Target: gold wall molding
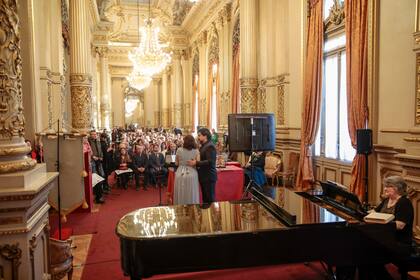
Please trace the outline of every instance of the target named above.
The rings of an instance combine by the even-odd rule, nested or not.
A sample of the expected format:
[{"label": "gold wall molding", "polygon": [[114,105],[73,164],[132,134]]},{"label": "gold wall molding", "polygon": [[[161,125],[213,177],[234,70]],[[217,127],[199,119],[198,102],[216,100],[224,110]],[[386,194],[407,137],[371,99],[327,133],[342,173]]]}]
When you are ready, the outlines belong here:
[{"label": "gold wall molding", "polygon": [[241,88],[241,112],[244,113],[256,113],[258,108],[257,101],[258,101],[257,92],[257,88],[252,88],[246,87],[248,88]]},{"label": "gold wall molding", "polygon": [[21,263],[22,254],[22,250],[19,247],[19,243],[18,243],[10,245],[11,244],[1,245],[0,246],[0,256],[4,259],[10,262],[11,262],[12,280],[19,280],[19,267]]},{"label": "gold wall molding", "polygon": [[258,86],[258,79],[256,78],[241,78],[240,81],[240,87],[243,88],[257,88]]},{"label": "gold wall molding", "polygon": [[416,81],[415,108],[415,123],[416,125],[420,125],[420,53],[416,53]]},{"label": "gold wall molding", "polygon": [[420,142],[420,137],[407,137],[403,138],[405,140],[403,141],[412,142]]},{"label": "gold wall molding", "polygon": [[[276,115],[277,125],[285,125],[285,112],[284,108],[285,104],[284,105],[285,86],[290,83],[285,79],[289,76],[288,72],[283,74],[272,77],[268,77],[260,80],[259,87],[259,92],[258,96],[259,100],[258,103],[263,109],[258,112],[265,112],[265,106],[266,102],[265,100],[266,88],[273,87],[277,87],[277,98]],[[263,105],[261,105],[264,104],[264,108]]]}]

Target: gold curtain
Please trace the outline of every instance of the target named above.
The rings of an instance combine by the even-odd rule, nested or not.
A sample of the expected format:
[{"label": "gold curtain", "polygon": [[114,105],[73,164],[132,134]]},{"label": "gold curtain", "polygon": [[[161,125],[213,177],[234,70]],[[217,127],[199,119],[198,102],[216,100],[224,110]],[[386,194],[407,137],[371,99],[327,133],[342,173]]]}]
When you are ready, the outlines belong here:
[{"label": "gold curtain", "polygon": [[[368,68],[367,51],[367,32],[368,0],[347,0],[345,3],[345,17],[346,40],[347,94],[348,116],[348,127],[353,148],[356,148],[357,143],[356,130],[366,128],[368,120],[367,89],[367,72]],[[364,188],[365,167],[366,163],[363,155],[356,155],[353,161],[352,170],[352,177],[350,186],[350,190],[356,194],[361,199],[363,198]]]},{"label": "gold curtain", "polygon": [[319,125],[320,117],[320,108],[322,87],[323,39],[324,32],[323,27],[323,0],[311,0],[307,3],[310,5],[309,9],[307,33],[307,44],[306,63],[303,98],[303,106],[301,132],[301,141],[299,167],[296,186],[298,190],[305,190],[310,188],[314,179],[312,163],[312,152],[310,146],[314,143]]},{"label": "gold curtain", "polygon": [[240,66],[240,46],[238,45],[236,49],[234,49],[233,61],[233,65],[232,70],[233,70],[232,91],[232,100],[231,98],[232,106],[232,113],[239,113],[240,111],[240,86],[239,82]]}]

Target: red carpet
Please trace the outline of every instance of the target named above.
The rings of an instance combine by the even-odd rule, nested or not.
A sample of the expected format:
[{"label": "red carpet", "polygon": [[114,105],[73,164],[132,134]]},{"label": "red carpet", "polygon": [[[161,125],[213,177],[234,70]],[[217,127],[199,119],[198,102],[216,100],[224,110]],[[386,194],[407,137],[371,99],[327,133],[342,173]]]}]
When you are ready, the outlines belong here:
[{"label": "red carpet", "polygon": [[[101,206],[99,212],[90,214],[88,213],[75,213],[68,216],[68,222],[64,225],[67,227],[72,227],[75,235],[93,233],[93,237],[90,246],[87,259],[83,271],[82,280],[126,280],[130,278],[123,276],[120,263],[120,254],[119,241],[115,233],[115,227],[119,219],[124,215],[129,212],[142,207],[156,206],[159,201],[159,194],[158,190],[154,189],[135,191],[132,187],[127,190],[112,189],[112,194],[106,196],[106,203]],[[276,279],[293,280],[302,280],[306,279],[323,280],[325,276],[319,263],[311,263],[309,265],[295,264],[222,270],[176,274],[158,275],[148,279],[153,280],[208,280],[219,279],[226,280],[261,279],[272,280]],[[56,227],[56,219],[52,218],[52,228]],[[161,192],[164,194],[165,190]]]}]

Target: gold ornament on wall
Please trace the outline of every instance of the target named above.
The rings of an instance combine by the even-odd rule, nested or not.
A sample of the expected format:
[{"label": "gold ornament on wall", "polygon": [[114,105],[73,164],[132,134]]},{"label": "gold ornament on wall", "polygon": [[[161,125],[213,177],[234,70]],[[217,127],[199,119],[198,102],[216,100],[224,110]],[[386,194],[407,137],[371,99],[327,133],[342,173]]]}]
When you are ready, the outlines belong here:
[{"label": "gold ornament on wall", "polygon": [[92,81],[92,77],[87,74],[72,74],[70,78],[71,88],[71,93],[72,121],[72,125],[75,129],[88,130],[91,125],[91,111]]},{"label": "gold ornament on wall", "polygon": [[13,137],[24,137],[24,119],[22,101],[22,62],[20,52],[19,18],[17,12],[17,0],[0,0],[0,89],[0,140],[9,139]]},{"label": "gold ornament on wall", "polygon": [[416,125],[420,125],[420,53],[417,53],[416,56],[416,98],[415,102],[416,106],[415,110],[415,123]]}]

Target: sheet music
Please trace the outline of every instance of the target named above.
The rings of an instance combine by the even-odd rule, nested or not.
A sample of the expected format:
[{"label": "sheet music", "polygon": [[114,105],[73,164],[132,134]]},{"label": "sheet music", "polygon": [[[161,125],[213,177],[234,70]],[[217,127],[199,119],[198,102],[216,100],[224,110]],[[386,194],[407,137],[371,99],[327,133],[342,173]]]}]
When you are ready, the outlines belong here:
[{"label": "sheet music", "polygon": [[125,170],[121,170],[119,169],[115,170],[115,173],[118,175],[126,173],[130,173],[134,171],[130,168],[129,168]]},{"label": "sheet music", "polygon": [[96,186],[99,183],[105,180],[105,179],[96,173],[92,173],[92,187]]}]

